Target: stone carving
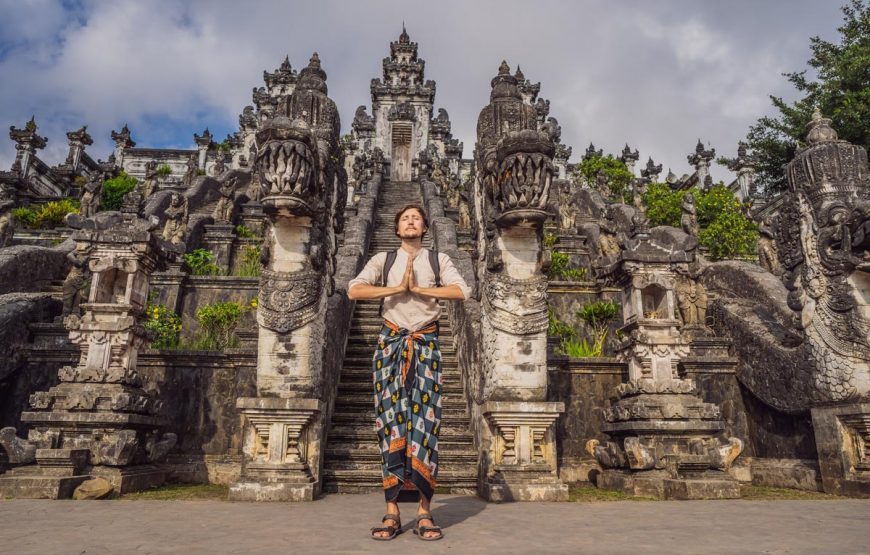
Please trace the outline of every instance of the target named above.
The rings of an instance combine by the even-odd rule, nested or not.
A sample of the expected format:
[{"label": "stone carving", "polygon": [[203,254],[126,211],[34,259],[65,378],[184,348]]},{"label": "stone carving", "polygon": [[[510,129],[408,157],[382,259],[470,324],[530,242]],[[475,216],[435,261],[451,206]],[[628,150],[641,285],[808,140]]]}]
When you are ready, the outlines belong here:
[{"label": "stone carving", "polygon": [[65,318],[71,314],[78,314],[82,293],[87,283],[87,268],[88,254],[86,251],[74,250],[67,254],[67,258],[71,264],[71,268],[64,281],[62,286],[63,296],[63,306],[61,318]]},{"label": "stone carving", "polygon": [[157,162],[152,160],[146,163],[145,170],[145,177],[141,184],[139,189],[143,199],[146,200],[152,196],[156,190],[158,178],[158,166]]},{"label": "stone carving", "polygon": [[101,201],[101,197],[104,175],[100,172],[95,172],[83,187],[83,193],[80,202],[80,213],[83,218],[91,218],[97,213]]},{"label": "stone carving", "polygon": [[11,245],[14,234],[14,221],[12,211],[15,206],[15,200],[13,194],[6,187],[0,189],[0,249]]},{"label": "stone carving", "polygon": [[238,182],[237,178],[234,176],[227,179],[220,187],[220,193],[221,197],[218,202],[213,213],[213,217],[216,223],[222,223],[226,224],[231,223],[234,209],[234,196],[235,188]]},{"label": "stone carving", "polygon": [[368,115],[366,111],[367,109],[365,105],[361,105],[356,109],[354,118],[352,124],[352,128],[358,132],[362,132],[366,131],[373,132],[375,131],[375,120],[373,116]]},{"label": "stone carving", "polygon": [[547,276],[539,275],[527,280],[516,279],[500,274],[493,274],[491,278],[484,282],[484,306],[488,311],[491,324],[497,329],[520,335],[537,333],[547,329]]},{"label": "stone carving", "polygon": [[171,196],[170,205],[166,208],[165,213],[167,218],[163,229],[162,236],[163,240],[176,244],[183,244],[187,233],[188,207],[188,201],[183,195],[174,192]]},{"label": "stone carving", "polygon": [[281,333],[285,333],[299,328],[311,322],[316,315],[323,283],[323,276],[318,272],[279,272],[263,269],[261,274],[259,300],[257,315],[258,323],[265,328]]},{"label": "stone carving", "polygon": [[218,151],[215,162],[212,168],[212,174],[216,177],[220,176],[227,171],[224,154],[222,151]]},{"label": "stone carving", "polygon": [[574,233],[576,230],[576,221],[579,210],[574,192],[573,184],[567,180],[562,180],[560,185],[557,211],[559,215],[559,227],[563,232]]},{"label": "stone carving", "polygon": [[678,304],[681,317],[684,325],[691,327],[704,327],[706,322],[707,300],[707,295],[703,286],[692,279],[687,278],[678,282],[676,289]]},{"label": "stone carving", "polygon": [[700,230],[697,218],[697,212],[694,194],[690,192],[684,195],[681,206],[681,227],[684,232],[693,237],[698,237]]},{"label": "stone carving", "polygon": [[14,464],[32,464],[36,459],[36,445],[26,440],[18,438],[14,427],[5,427],[0,430],[0,446],[5,452],[9,463]]},{"label": "stone carving", "polygon": [[763,220],[759,226],[759,237],[757,247],[757,253],[760,265],[767,271],[779,276],[782,272],[779,260],[779,256],[771,218],[768,217]]},{"label": "stone carving", "polygon": [[186,186],[190,187],[198,174],[198,155],[195,153],[191,154],[187,161],[186,170],[182,178],[182,183]]}]

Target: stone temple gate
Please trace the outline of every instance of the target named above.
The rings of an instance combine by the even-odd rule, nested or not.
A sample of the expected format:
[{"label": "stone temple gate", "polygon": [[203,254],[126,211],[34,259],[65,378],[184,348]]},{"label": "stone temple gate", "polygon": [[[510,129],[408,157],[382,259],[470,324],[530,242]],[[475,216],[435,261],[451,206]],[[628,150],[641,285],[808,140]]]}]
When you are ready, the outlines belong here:
[{"label": "stone temple gate", "polygon": [[[359,106],[345,136],[317,53],[298,71],[286,60],[253,91],[253,104],[242,109],[238,131],[217,143],[209,130],[194,135],[195,149],[138,148],[127,125],[111,134],[116,147],[107,161],[95,161],[85,150],[93,142],[86,127],[68,133],[70,152],[63,165],[49,166],[37,154],[46,144],[34,119],[9,131],[18,155],[0,183],[0,496],[63,498],[90,479],[102,478],[121,494],[172,481],[226,484],[231,499],[258,501],[311,500],[324,493],[370,491],[382,487],[371,397],[371,355],[381,322],[377,302],[350,302],[345,289],[371,255],[398,247],[391,220],[398,207],[414,200],[426,207],[432,227],[423,244],[449,255],[474,291],[471,299],[445,304],[440,318],[444,377],[440,488],[497,501],[566,500],[570,483],[587,482],[636,495],[681,499],[738,497],[741,482],[868,496],[870,489],[870,180],[866,150],[838,139],[828,119],[817,112],[806,131],[806,145],[785,168],[790,191],[772,199],[752,187],[754,157],[742,145],[729,166],[739,176],[729,187],[761,225],[757,257],[715,261],[699,243],[694,196],[685,194],[680,229],[648,223],[642,193],[662,172],[652,159],[635,174],[639,153],[626,146],[618,158],[633,177],[625,194],[613,192],[605,176],[579,177],[540,87],[503,61],[490,79],[491,99],[479,112],[475,150],[465,159],[445,108],[435,109],[435,82],[426,80],[417,45],[404,29],[383,61],[383,76],[371,81],[371,107]],[[688,157],[695,173],[663,181],[675,190],[710,187],[713,151],[700,143]],[[567,350],[558,335],[588,338],[584,349]],[[590,144],[583,159],[603,155]]]}]

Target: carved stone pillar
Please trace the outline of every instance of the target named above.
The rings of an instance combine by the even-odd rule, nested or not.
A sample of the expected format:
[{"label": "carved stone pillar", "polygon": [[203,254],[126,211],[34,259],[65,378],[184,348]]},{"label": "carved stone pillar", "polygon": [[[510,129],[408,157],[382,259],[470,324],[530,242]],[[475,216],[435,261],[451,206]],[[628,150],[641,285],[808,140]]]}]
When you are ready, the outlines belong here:
[{"label": "carved stone pillar", "polygon": [[629,380],[616,388],[616,401],[606,410],[604,430],[613,440],[601,446],[597,440],[587,442],[587,450],[604,469],[598,480],[598,487],[621,490],[633,495],[678,499],[735,498],[740,496],[739,484],[725,471],[742,450],[743,442],[733,437],[723,443],[719,440],[724,427],[718,405],[703,402],[699,395],[694,380],[680,374],[679,362],[690,355],[690,344],[698,329],[693,322],[682,323],[677,317],[675,292],[678,275],[687,275],[693,255],[665,243],[661,236],[653,237],[641,229],[629,242],[616,264],[600,269],[599,275],[623,287],[623,333],[626,338],[618,348],[617,357],[628,365]]},{"label": "carved stone pillar", "polygon": [[233,243],[235,239],[234,226],[229,224],[205,225],[205,233],[202,240],[204,248],[212,252],[215,256],[214,263],[220,268],[223,275],[227,275],[231,269],[231,256]]},{"label": "carved stone pillar", "polygon": [[174,433],[158,437],[165,420],[160,414],[161,404],[137,370],[137,353],[145,339],[145,332],[138,320],[147,303],[150,276],[160,261],[160,250],[150,231],[148,222],[125,215],[107,223],[95,222],[97,229],[80,229],[71,237],[78,243],[77,250],[88,254],[88,266],[93,275],[88,302],[81,305],[83,316],[72,314],[65,319],[71,343],[79,346],[81,353],[78,365],[63,367],[58,374],[60,383],[47,391],[34,393],[30,399],[31,410],[23,413],[20,419],[30,425],[28,441],[36,447],[36,466],[18,468],[0,477],[0,495],[59,498],[71,494],[71,488],[90,476],[103,476],[121,493],[160,485],[164,479],[164,472],[154,465],[175,443]]},{"label": "carved stone pillar", "polygon": [[474,160],[480,171],[476,184],[476,195],[482,202],[478,225],[482,228],[481,331],[484,370],[483,403],[479,409],[486,421],[480,440],[485,451],[481,495],[493,501],[524,500],[567,500],[567,486],[559,480],[556,468],[554,422],[564,408],[562,404],[547,402],[546,332],[547,328],[547,281],[542,269],[542,232],[551,185],[555,172],[553,161],[555,147],[548,133],[537,131],[537,116],[534,107],[523,103],[517,84],[506,63],[502,63],[498,75],[492,81],[491,103],[482,110],[478,122],[478,144]]},{"label": "carved stone pillar", "polygon": [[262,208],[269,222],[263,248],[257,320],[259,328],[257,372],[257,397],[237,399],[244,430],[244,459],[241,478],[230,486],[229,499],[248,501],[292,501],[313,500],[320,490],[321,440],[324,423],[323,348],[326,335],[327,298],[332,294],[336,249],[336,235],[342,231],[346,188],[339,146],[339,120],[335,103],[326,96],[326,76],[315,53],[308,66],[300,72],[298,84],[284,109],[262,124],[256,138],[255,179],[260,180]]}]

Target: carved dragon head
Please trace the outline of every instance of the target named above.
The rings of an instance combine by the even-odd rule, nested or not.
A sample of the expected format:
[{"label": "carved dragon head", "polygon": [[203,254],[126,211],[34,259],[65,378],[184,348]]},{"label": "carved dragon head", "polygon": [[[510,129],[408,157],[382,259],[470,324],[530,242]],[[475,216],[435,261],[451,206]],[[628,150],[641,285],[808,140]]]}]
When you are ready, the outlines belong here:
[{"label": "carved dragon head", "polygon": [[555,171],[552,160],[555,153],[555,146],[549,133],[538,130],[537,113],[534,107],[523,102],[516,77],[511,75],[507,64],[502,62],[497,76],[492,79],[491,102],[480,113],[477,129],[478,141],[474,154],[484,193],[484,215],[488,226],[508,227],[523,222],[541,226],[546,218],[550,187]]}]

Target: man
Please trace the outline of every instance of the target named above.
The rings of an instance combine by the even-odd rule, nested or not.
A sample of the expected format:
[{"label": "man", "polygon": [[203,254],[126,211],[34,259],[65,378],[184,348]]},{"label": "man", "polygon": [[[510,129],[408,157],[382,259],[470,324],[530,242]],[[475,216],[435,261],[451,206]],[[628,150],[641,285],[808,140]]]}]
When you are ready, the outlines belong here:
[{"label": "man", "polygon": [[422,247],[422,238],[428,230],[428,220],[422,207],[412,204],[402,208],[395,216],[394,231],[402,241],[385,280],[382,275],[388,252],[377,253],[367,264],[360,274],[347,285],[350,299],[383,299],[383,316],[385,320],[373,359],[373,375],[377,430],[382,456],[382,468],[387,510],[380,527],[372,528],[372,537],[379,540],[393,539],[401,529],[397,500],[400,490],[417,490],[420,494],[415,533],[423,540],[436,540],[444,536],[430,515],[430,502],[435,489],[438,455],[438,436],[441,418],[441,360],[438,337],[439,300],[463,300],[469,297],[469,289],[447,254],[439,254],[437,259],[441,286],[435,286],[438,281],[427,249]]}]

